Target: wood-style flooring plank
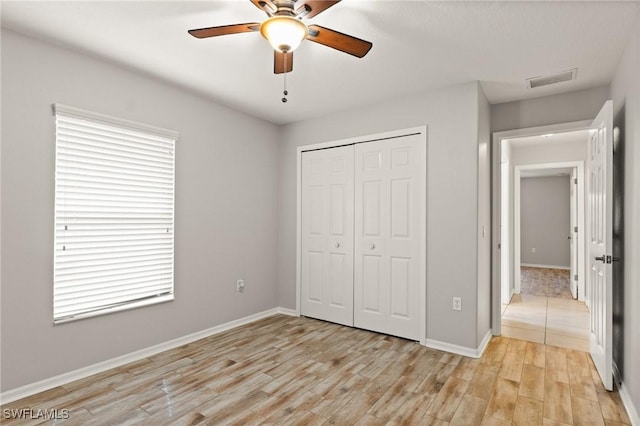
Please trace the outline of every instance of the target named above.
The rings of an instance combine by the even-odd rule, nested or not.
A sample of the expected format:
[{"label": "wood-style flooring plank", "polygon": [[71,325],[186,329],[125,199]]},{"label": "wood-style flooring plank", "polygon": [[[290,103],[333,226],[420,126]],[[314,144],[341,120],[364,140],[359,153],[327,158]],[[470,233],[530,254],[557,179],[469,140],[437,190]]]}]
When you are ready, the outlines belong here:
[{"label": "wood-style flooring plank", "polygon": [[567,424],[573,424],[573,420],[570,388],[567,383],[556,381],[548,381],[545,377],[544,413],[544,418]]},{"label": "wood-style flooring plank", "polygon": [[445,382],[445,383],[428,410],[428,414],[441,420],[450,421],[454,415],[469,385],[469,381],[452,376]]},{"label": "wood-style flooring plank", "polygon": [[438,362],[436,366],[426,378],[420,383],[418,385],[414,391],[417,393],[422,393],[435,396],[440,392],[445,383],[452,374],[456,367],[454,364],[446,364]]},{"label": "wood-style flooring plank", "polygon": [[572,397],[572,407],[573,411],[572,413],[574,424],[581,425],[604,426],[605,424],[599,404],[596,402],[577,397]]},{"label": "wood-style flooring plank", "polygon": [[415,342],[311,319],[276,315],[271,317],[181,346],[2,406],[3,410],[70,410],[71,418],[54,422],[28,418],[1,419],[3,426],[28,425],[203,425],[491,425],[548,425],[594,424],[616,426],[629,424],[629,420],[618,392],[608,392],[603,388],[590,357],[583,352],[521,341],[506,337],[493,338],[481,358],[473,359],[421,346]]},{"label": "wood-style flooring plank", "polygon": [[525,356],[524,363],[534,365],[538,367],[545,368],[545,360],[546,356],[545,351],[545,345],[543,344],[531,342],[527,342],[525,352]]},{"label": "wood-style flooring plank", "polygon": [[545,379],[544,369],[531,364],[524,364],[519,390],[519,395],[525,397],[535,399],[540,401],[544,401],[544,377]]},{"label": "wood-style flooring plank", "polygon": [[403,425],[422,424],[427,421],[424,419],[430,406],[435,398],[427,395],[414,393],[405,403],[400,406],[387,423],[387,425]]},{"label": "wood-style flooring plank", "polygon": [[457,365],[452,374],[456,377],[466,380],[471,381],[474,375],[480,364],[480,359],[478,359],[463,357]]},{"label": "wood-style flooring plank", "polygon": [[383,420],[390,420],[396,413],[402,404],[415,395],[412,391],[414,390],[417,384],[413,378],[405,377],[400,377],[375,403],[372,407],[369,413]]},{"label": "wood-style flooring plank", "polygon": [[354,424],[360,420],[372,407],[376,403],[376,398],[368,394],[358,392],[344,404],[341,408],[337,410],[328,417],[328,422],[331,424]]},{"label": "wood-style flooring plank", "polygon": [[519,396],[516,402],[516,404],[512,422],[514,426],[519,426],[542,425],[543,419],[543,401],[520,396]]},{"label": "wood-style flooring plank", "polygon": [[503,420],[511,421],[515,409],[515,405],[518,397],[518,393],[519,383],[503,378],[498,378],[498,379],[485,413],[486,417],[492,417]]},{"label": "wood-style flooring plank", "polygon": [[485,364],[481,364],[477,369],[470,383],[467,393],[474,396],[484,399],[488,401],[491,397],[498,378],[499,366]]},{"label": "wood-style flooring plank", "polygon": [[550,346],[545,347],[546,352],[545,363],[545,380],[551,382],[560,382],[569,384],[568,368],[567,364],[566,349]]},{"label": "wood-style flooring plank", "polygon": [[504,340],[498,340],[492,339],[489,343],[482,357],[482,363],[488,364],[500,367],[507,350],[508,343]]},{"label": "wood-style flooring plank", "polygon": [[488,402],[487,400],[469,395],[468,394],[463,396],[461,401],[452,418],[449,424],[453,426],[456,425],[462,426],[471,425],[479,425],[482,421]]}]

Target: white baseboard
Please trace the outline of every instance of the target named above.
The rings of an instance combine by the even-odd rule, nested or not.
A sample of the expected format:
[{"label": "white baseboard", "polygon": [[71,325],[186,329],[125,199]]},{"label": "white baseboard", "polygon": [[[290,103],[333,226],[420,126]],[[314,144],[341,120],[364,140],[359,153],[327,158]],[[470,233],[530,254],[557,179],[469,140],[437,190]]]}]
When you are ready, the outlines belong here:
[{"label": "white baseboard", "polygon": [[554,269],[567,270],[571,270],[570,266],[547,265],[535,264],[531,264],[521,263],[521,266],[528,267],[537,268]]},{"label": "white baseboard", "polygon": [[277,313],[280,314],[291,316],[298,317],[300,316],[298,312],[294,309],[292,309],[279,307],[275,309],[277,309]]},{"label": "white baseboard", "polygon": [[622,380],[620,372],[618,366],[614,361],[613,366],[613,372],[615,383],[624,406],[626,410],[632,426],[640,426],[640,416],[638,412],[634,406],[625,384]]},{"label": "white baseboard", "polygon": [[481,342],[479,346],[475,349],[444,342],[428,339],[426,341],[426,346],[431,348],[453,353],[473,358],[480,358],[484,352],[492,336],[491,330],[488,330]]},{"label": "white baseboard", "polygon": [[210,336],[278,314],[297,316],[296,311],[278,307],[238,319],[181,337],[156,345],[72,371],[0,393],[0,405],[9,403],[50,389],[59,386],[139,360]]}]

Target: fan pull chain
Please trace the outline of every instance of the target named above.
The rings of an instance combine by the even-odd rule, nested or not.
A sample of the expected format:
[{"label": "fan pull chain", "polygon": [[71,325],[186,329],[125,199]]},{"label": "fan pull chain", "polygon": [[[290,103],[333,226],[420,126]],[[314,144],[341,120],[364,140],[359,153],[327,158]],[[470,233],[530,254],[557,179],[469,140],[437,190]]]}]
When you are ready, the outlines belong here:
[{"label": "fan pull chain", "polygon": [[288,95],[287,86],[287,78],[286,80],[287,72],[287,53],[285,52],[283,56],[284,68],[283,79],[284,83],[283,98],[281,99],[283,103],[285,103],[289,100],[285,97]]}]

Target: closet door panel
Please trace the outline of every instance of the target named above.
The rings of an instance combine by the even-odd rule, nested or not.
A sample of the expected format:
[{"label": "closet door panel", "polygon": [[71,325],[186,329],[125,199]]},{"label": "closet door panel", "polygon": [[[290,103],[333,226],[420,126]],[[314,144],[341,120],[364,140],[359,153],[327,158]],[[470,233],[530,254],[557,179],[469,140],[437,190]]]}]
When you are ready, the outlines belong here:
[{"label": "closet door panel", "polygon": [[303,152],[302,159],[301,274],[301,315],[353,326],[353,181],[353,145],[323,150]]},{"label": "closet door panel", "polygon": [[361,261],[362,279],[369,284],[361,289],[358,300],[361,301],[361,309],[369,314],[380,315],[384,314],[382,310],[384,305],[381,300],[382,295],[382,291],[380,279],[381,275],[381,260],[380,256],[368,255],[363,255]]},{"label": "closet door panel", "polygon": [[409,319],[411,312],[410,300],[411,294],[411,259],[396,257],[391,257],[390,260],[390,312],[391,316],[403,319]]},{"label": "closet door panel", "polygon": [[359,144],[355,148],[355,222],[354,301],[354,326],[416,340],[420,339],[420,290],[422,285],[420,269],[425,263],[422,240],[425,225],[420,219],[426,195],[419,190],[424,187],[425,158],[417,135]]}]

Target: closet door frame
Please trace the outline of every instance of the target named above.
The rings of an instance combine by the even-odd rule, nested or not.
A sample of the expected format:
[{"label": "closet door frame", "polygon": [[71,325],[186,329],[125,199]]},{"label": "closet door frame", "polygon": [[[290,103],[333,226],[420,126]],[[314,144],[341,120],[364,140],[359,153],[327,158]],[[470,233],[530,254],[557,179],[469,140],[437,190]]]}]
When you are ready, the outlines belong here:
[{"label": "closet door frame", "polygon": [[426,244],[427,232],[427,208],[426,204],[427,196],[427,175],[428,171],[427,144],[427,125],[397,130],[314,144],[298,146],[296,156],[297,177],[296,194],[296,308],[295,312],[296,316],[301,316],[301,270],[302,202],[302,153],[308,151],[331,148],[380,140],[397,138],[412,135],[420,135],[420,141],[423,145],[424,161],[425,166],[422,192],[424,196],[425,203],[420,220],[423,224],[424,233],[420,249],[424,256],[424,263],[420,270],[420,308],[420,335],[419,344],[426,346],[426,312],[427,284],[426,280],[427,260]]}]

